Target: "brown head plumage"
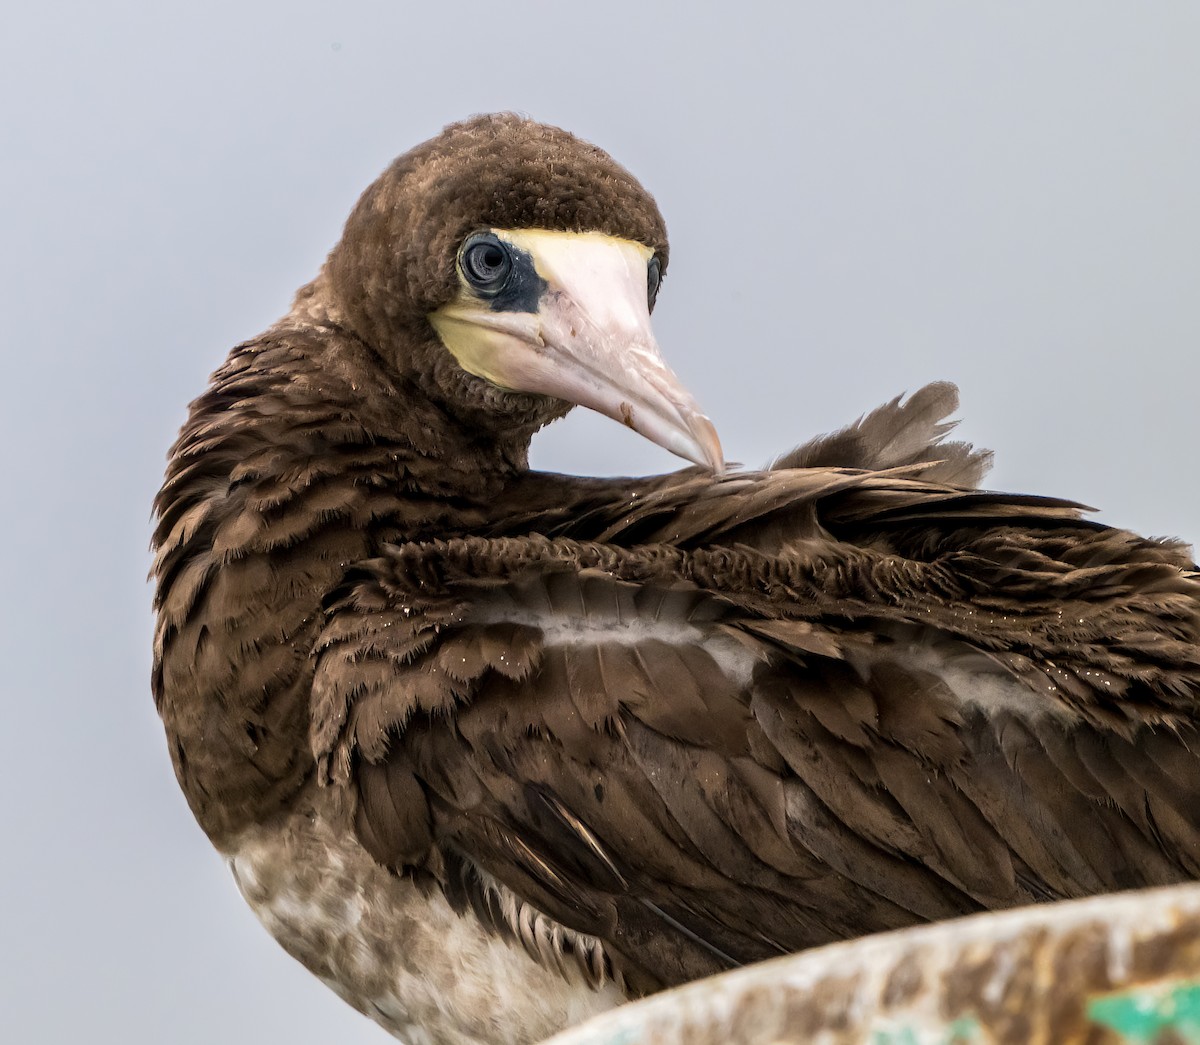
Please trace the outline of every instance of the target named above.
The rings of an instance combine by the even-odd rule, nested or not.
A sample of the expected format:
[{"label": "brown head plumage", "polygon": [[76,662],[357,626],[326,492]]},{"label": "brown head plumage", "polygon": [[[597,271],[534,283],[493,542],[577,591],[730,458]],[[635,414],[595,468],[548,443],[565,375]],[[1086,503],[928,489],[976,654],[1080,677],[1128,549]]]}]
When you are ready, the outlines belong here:
[{"label": "brown head plumage", "polygon": [[604,151],[563,130],[511,114],[491,114],[450,125],[443,132],[399,157],[363,194],[348,219],[342,239],[329,255],[327,271],[330,298],[349,328],[378,352],[383,363],[456,412],[464,412],[471,425],[510,430],[514,424],[532,430],[567,411],[573,404],[516,388],[498,391],[496,385],[465,372],[439,342],[428,316],[451,301],[460,288],[455,264],[462,243],[472,233],[488,229],[535,229],[579,233],[599,233],[645,245],[665,272],[669,253],[665,223],[652,196]]},{"label": "brown head plumage", "polygon": [[449,301],[456,291],[455,260],[459,246],[469,233],[485,228],[535,228],[574,232],[600,232],[646,244],[667,265],[668,245],[665,223],[652,196],[606,152],[568,132],[512,114],[488,114],[448,126],[440,134],[403,154],[363,193],[347,221],[341,242],[332,251],[328,263],[333,293],[355,331],[367,339],[382,342],[403,334],[423,333],[426,316]]}]

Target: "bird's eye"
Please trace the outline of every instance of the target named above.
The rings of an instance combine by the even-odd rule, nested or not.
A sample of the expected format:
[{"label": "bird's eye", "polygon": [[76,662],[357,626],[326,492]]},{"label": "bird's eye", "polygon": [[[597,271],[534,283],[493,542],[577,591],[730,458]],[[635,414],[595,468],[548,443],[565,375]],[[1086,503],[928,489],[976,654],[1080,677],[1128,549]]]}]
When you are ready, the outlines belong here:
[{"label": "bird's eye", "polygon": [[486,294],[496,294],[504,285],[512,269],[512,259],[509,249],[492,233],[482,233],[470,237],[465,243],[460,253],[460,268],[467,281],[477,290]]},{"label": "bird's eye", "polygon": [[648,263],[647,274],[648,305],[652,310],[655,304],[661,281],[661,263],[658,257],[652,257]]}]

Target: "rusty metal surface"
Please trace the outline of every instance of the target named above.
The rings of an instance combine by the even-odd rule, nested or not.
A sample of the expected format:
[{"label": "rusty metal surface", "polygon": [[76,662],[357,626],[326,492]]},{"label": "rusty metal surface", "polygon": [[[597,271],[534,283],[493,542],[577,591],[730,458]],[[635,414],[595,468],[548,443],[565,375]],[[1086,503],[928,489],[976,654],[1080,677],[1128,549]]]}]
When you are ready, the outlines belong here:
[{"label": "rusty metal surface", "polygon": [[1200,885],[1188,885],[989,914],[838,944],[727,973],[623,1007],[550,1039],[552,1045],[787,1045],[794,1043],[893,1045],[1059,1045],[1125,1043],[1136,1045],[1200,1045]]}]

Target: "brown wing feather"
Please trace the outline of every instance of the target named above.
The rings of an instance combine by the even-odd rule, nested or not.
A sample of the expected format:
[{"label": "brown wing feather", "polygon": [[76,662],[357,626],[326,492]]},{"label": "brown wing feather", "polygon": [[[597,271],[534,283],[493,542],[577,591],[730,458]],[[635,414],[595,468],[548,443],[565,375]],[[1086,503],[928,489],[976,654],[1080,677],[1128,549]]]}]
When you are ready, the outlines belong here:
[{"label": "brown wing feather", "polygon": [[958,408],[958,388],[947,382],[935,382],[920,389],[905,400],[899,396],[837,432],[816,438],[781,457],[771,466],[776,469],[841,467],[880,470],[918,464],[930,464],[924,478],[965,487],[976,487],[991,466],[992,452],[974,449],[971,444],[944,441],[958,422],[943,420]]},{"label": "brown wing feather", "polygon": [[[502,502],[486,536],[397,546],[359,571],[332,602],[314,680],[314,749],[329,779],[356,788],[360,840],[385,865],[430,876],[480,910],[499,887],[570,932],[601,940],[607,960],[640,989],[686,980],[722,967],[857,934],[989,907],[1181,880],[1200,872],[1200,778],[1196,699],[1200,688],[1200,588],[1183,549],[1085,523],[1063,502],[966,492],[917,478],[827,470],[763,473],[724,482],[687,475],[606,505],[598,484],[560,485],[558,503],[587,505],[575,519],[553,512],[543,533],[524,536]],[[547,497],[555,482],[531,476],[532,498]]]}]

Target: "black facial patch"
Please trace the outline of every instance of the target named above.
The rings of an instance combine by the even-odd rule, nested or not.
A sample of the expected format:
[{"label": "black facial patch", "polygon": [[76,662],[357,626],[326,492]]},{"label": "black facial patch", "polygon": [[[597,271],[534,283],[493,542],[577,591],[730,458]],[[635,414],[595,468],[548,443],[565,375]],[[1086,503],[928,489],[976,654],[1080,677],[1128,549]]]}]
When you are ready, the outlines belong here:
[{"label": "black facial patch", "polygon": [[661,284],[661,260],[655,255],[649,260],[647,268],[647,293],[649,310],[653,311]]},{"label": "black facial patch", "polygon": [[491,310],[533,313],[537,311],[539,299],[549,284],[537,273],[532,255],[508,242],[502,241],[510,256],[512,263],[510,272],[502,287],[494,293],[485,297]]}]

